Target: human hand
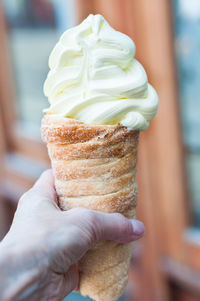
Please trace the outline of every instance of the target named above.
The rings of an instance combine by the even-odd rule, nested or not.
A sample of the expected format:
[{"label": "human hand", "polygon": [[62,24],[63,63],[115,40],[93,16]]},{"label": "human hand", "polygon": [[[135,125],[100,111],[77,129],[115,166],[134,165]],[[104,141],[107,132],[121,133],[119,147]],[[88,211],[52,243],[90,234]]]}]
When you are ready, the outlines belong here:
[{"label": "human hand", "polygon": [[[16,285],[6,292],[5,300],[61,300],[74,289],[77,287],[79,281],[78,264],[77,264],[80,259],[95,242],[99,240],[113,240],[117,242],[125,243],[139,239],[144,234],[144,227],[142,223],[136,220],[130,220],[117,213],[108,214],[79,208],[66,211],[61,211],[57,204],[52,171],[49,170],[43,173],[32,189],[25,193],[21,198],[10,230],[0,245],[0,255],[2,250],[12,250],[11,254],[17,261],[11,262],[14,266],[18,278],[14,277]],[[16,283],[16,279],[20,280]]]}]

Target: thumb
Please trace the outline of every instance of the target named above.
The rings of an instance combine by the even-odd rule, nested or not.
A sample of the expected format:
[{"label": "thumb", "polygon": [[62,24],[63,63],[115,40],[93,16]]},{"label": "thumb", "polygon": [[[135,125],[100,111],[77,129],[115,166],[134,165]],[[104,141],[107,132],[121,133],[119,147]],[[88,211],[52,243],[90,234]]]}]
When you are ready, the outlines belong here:
[{"label": "thumb", "polygon": [[[76,231],[70,235],[68,246],[69,253],[68,254],[71,259],[70,264],[72,264],[78,261],[96,241],[103,240],[110,240],[115,241],[119,243],[127,243],[138,239],[143,236],[145,229],[143,223],[137,220],[133,219],[129,219],[118,213],[104,213],[85,209],[81,208],[76,208],[62,213],[66,216],[66,221],[75,227]],[[68,227],[68,239],[69,237],[69,225]]]},{"label": "thumb", "polygon": [[122,243],[127,243],[139,239],[144,234],[145,230],[143,223],[135,219],[129,219],[125,217],[119,213],[105,213],[96,211],[88,210],[82,208],[72,209],[75,210],[79,221],[76,221],[80,224],[81,228],[90,233],[91,238],[92,242],[100,240],[111,240]]}]

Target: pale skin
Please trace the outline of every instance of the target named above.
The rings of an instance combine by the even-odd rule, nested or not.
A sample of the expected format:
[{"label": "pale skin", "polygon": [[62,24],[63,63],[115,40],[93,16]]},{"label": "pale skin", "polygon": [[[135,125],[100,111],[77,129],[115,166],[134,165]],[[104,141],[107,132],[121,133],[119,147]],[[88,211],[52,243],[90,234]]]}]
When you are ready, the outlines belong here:
[{"label": "pale skin", "polygon": [[132,219],[128,219],[117,213],[110,214],[93,211],[80,208],[70,210],[65,212],[60,210],[57,204],[52,171],[49,170],[43,173],[32,189],[25,193],[20,200],[11,228],[3,240],[0,244],[0,300],[5,301],[21,300],[38,301],[43,301],[47,300],[56,301],[61,300],[73,290],[77,288],[79,280],[78,265],[78,261],[95,242],[99,240],[111,240],[124,243],[139,239],[144,233],[144,226],[141,222]]}]

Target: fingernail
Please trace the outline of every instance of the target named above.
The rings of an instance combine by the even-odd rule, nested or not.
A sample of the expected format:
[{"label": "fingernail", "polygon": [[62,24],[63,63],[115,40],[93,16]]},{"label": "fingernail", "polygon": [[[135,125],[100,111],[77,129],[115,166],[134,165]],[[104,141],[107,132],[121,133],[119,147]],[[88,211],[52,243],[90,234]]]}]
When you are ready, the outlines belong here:
[{"label": "fingernail", "polygon": [[132,225],[134,234],[138,235],[139,236],[143,235],[145,231],[145,228],[143,223],[137,220],[133,219],[134,220],[131,220]]}]

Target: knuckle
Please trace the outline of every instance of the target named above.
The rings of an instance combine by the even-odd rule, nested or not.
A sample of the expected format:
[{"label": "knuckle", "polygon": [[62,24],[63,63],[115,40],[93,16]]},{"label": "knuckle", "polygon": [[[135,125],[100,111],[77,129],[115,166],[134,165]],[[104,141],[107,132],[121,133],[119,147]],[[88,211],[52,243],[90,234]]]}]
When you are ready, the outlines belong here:
[{"label": "knuckle", "polygon": [[92,223],[95,219],[95,213],[91,210],[89,210],[85,208],[79,207],[81,208],[74,208],[70,210],[75,214],[75,215],[80,217],[90,223],[91,221]]},{"label": "knuckle", "polygon": [[74,208],[68,211],[68,217],[70,218],[71,222],[76,224],[81,230],[89,243],[96,241],[101,237],[102,231],[102,227],[100,219],[95,211],[86,209],[87,208]]},{"label": "knuckle", "polygon": [[125,217],[120,213],[117,212],[112,214],[115,215],[117,218],[122,219]]},{"label": "knuckle", "polygon": [[87,245],[91,245],[91,244],[95,239],[95,215],[93,211],[83,208],[74,208],[69,211],[68,211],[70,219],[76,226],[82,234],[81,237],[84,237],[85,242]]},{"label": "knuckle", "polygon": [[48,169],[44,171],[43,171],[41,175],[42,176],[46,176],[44,177],[51,175],[52,173],[52,169]]},{"label": "knuckle", "polygon": [[90,210],[86,210],[83,214],[84,218],[88,221],[88,223],[94,224],[96,221],[96,215],[94,211]]},{"label": "knuckle", "polygon": [[65,212],[72,214],[73,216],[77,216],[80,217],[81,216],[85,214],[83,213],[87,210],[85,208],[79,207],[77,208],[73,208],[68,211]]},{"label": "knuckle", "polygon": [[98,240],[98,239],[100,235],[100,228],[101,228],[99,224],[99,220],[98,220],[96,212],[91,210],[85,209],[81,211],[81,218],[85,226],[85,230],[88,234],[88,237],[90,241],[94,241]]},{"label": "knuckle", "polygon": [[117,215],[120,220],[119,223],[120,228],[120,232],[126,236],[127,236],[131,235],[133,231],[132,230],[132,226],[130,222],[126,217],[119,213],[116,213],[116,217]]},{"label": "knuckle", "polygon": [[18,202],[18,206],[24,205],[23,204],[25,201],[26,196],[24,195],[22,195],[19,200]]},{"label": "knuckle", "polygon": [[18,203],[20,206],[27,202],[27,201],[30,197],[31,193],[31,188],[30,190],[24,193],[20,198],[18,202]]}]

